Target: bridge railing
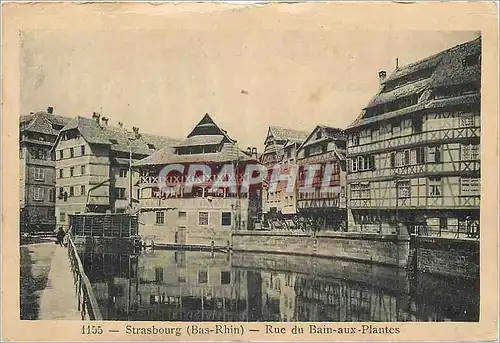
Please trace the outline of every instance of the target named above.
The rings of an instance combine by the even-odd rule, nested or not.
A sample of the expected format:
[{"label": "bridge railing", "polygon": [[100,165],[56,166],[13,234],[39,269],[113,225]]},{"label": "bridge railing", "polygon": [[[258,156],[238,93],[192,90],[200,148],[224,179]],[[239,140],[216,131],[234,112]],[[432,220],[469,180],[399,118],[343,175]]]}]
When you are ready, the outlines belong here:
[{"label": "bridge railing", "polygon": [[76,247],[70,234],[67,235],[68,243],[68,255],[72,272],[73,274],[75,288],[75,292],[78,298],[78,309],[81,314],[82,320],[102,320],[102,316],[99,308],[98,303],[92,288],[90,281],[84,271],[83,265],[77,251]]}]

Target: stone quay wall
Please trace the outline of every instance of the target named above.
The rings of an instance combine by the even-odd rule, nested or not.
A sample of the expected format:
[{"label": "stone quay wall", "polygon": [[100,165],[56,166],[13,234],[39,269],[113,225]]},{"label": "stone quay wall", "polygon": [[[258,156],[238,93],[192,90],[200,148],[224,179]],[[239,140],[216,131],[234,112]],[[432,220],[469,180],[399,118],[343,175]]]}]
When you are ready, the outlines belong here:
[{"label": "stone quay wall", "polygon": [[409,251],[409,238],[395,235],[385,235],[365,233],[335,232],[322,232],[315,235],[299,232],[263,231],[237,231],[232,234],[232,251],[262,252],[290,254],[342,259],[382,264],[403,267],[407,266]]}]

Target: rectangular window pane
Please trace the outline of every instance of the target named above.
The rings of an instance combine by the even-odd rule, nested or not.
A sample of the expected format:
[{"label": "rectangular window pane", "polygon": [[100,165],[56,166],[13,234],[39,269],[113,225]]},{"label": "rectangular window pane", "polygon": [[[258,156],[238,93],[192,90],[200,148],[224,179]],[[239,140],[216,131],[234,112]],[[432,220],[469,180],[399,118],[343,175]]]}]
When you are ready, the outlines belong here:
[{"label": "rectangular window pane", "polygon": [[203,284],[208,282],[208,275],[207,271],[201,270],[199,271],[198,272],[198,283]]},{"label": "rectangular window pane", "polygon": [[231,213],[229,212],[222,212],[222,223],[220,223],[224,226],[230,226],[231,224]]},{"label": "rectangular window pane", "polygon": [[208,225],[209,223],[208,212],[199,212],[199,225]]}]

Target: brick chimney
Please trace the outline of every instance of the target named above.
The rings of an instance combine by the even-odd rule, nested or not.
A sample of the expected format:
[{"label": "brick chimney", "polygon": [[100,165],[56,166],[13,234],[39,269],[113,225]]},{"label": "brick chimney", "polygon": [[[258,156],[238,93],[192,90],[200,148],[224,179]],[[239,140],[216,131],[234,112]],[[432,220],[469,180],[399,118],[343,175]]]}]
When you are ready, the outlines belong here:
[{"label": "brick chimney", "polygon": [[48,107],[47,110],[48,115],[49,114],[53,114],[54,108],[52,107]]},{"label": "brick chimney", "polygon": [[380,71],[379,74],[379,83],[382,84],[385,82],[387,74],[386,71]]},{"label": "brick chimney", "polygon": [[100,114],[96,112],[93,112],[92,118],[99,124],[100,124]]},{"label": "brick chimney", "polygon": [[105,117],[102,117],[101,119],[103,124],[106,126],[108,125],[109,118]]}]

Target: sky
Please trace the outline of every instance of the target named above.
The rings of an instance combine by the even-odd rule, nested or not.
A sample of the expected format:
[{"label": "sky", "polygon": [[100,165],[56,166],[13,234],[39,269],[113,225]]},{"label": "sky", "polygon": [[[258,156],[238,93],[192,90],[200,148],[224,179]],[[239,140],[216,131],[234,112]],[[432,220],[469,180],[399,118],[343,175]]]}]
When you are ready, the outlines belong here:
[{"label": "sky", "polygon": [[301,30],[267,30],[242,26],[238,28],[213,30],[195,30],[169,26],[169,29],[141,30],[91,30],[55,31],[37,30],[23,31],[21,40],[21,115],[45,109],[53,105],[56,114],[72,117],[79,115],[90,117],[95,110],[109,118],[109,124],[116,126],[120,121],[129,129],[136,125],[143,132],[183,139],[206,113],[244,148],[255,145],[261,152],[268,126],[275,125],[309,132],[318,124],[344,128],[354,120],[379,89],[378,72],[385,69],[389,74],[396,68],[396,57],[402,66],[479,36],[476,32],[428,31],[360,31],[317,29]]}]

